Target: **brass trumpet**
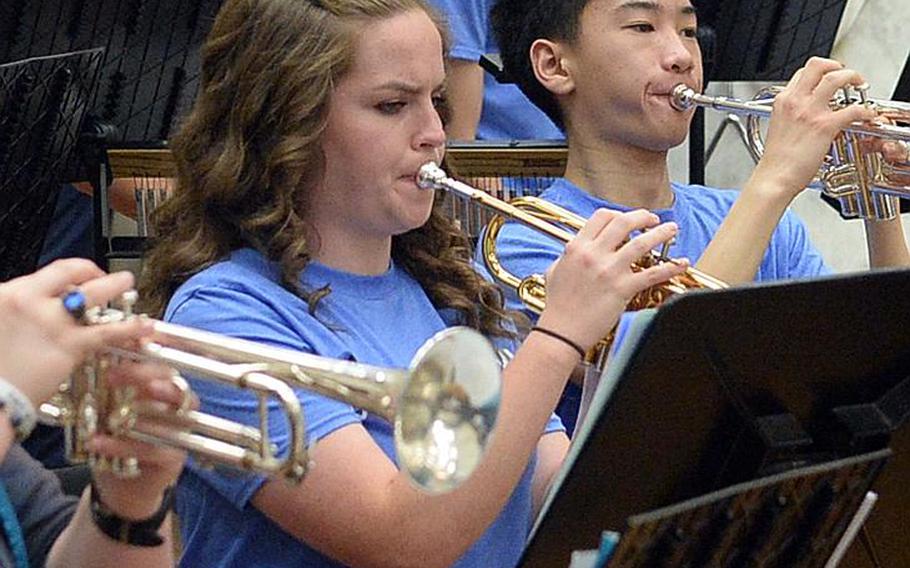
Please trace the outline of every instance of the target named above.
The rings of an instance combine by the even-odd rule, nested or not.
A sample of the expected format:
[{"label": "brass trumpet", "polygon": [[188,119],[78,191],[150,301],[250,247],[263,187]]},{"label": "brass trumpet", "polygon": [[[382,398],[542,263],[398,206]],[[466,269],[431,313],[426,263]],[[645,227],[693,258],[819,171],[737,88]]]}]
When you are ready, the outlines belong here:
[{"label": "brass trumpet", "polygon": [[[810,185],[839,202],[845,216],[869,219],[892,219],[899,214],[899,198],[910,199],[910,156],[903,164],[893,164],[885,161],[880,152],[864,147],[862,140],[868,138],[877,138],[888,141],[910,142],[910,105],[893,101],[880,101],[868,98],[868,85],[846,87],[830,103],[832,108],[842,108],[854,104],[862,104],[874,109],[877,115],[877,121],[853,123],[836,137],[817,175]],[[671,90],[670,104],[678,110],[683,111],[698,106],[746,116],[746,140],[750,152],[757,161],[764,154],[764,142],[761,131],[761,119],[771,115],[773,101],[782,88],[774,86],[763,89],[750,101],[699,94],[683,83]]]},{"label": "brass trumpet", "polygon": [[[473,201],[496,212],[485,228],[481,244],[485,266],[494,279],[515,290],[521,300],[531,310],[540,315],[546,304],[546,288],[543,275],[535,274],[523,278],[515,275],[504,268],[498,258],[496,243],[501,229],[509,219],[520,222],[562,243],[568,243],[585,224],[587,220],[559,206],[536,197],[520,197],[507,202],[496,198],[483,191],[448,177],[440,167],[431,162],[422,166],[418,174],[418,185],[424,189],[445,190],[463,199]],[[627,307],[630,311],[659,306],[672,295],[684,293],[692,289],[720,289],[728,287],[726,283],[694,268],[688,268],[684,273],[656,286],[643,291],[634,297]],[[588,353],[584,360],[598,369],[603,369],[614,335],[612,331]],[[669,244],[667,242],[659,252],[648,254],[632,265],[633,270],[643,270],[658,263],[675,261],[668,257]]]},{"label": "brass trumpet", "polygon": [[[65,427],[69,457],[75,461],[92,461],[84,446],[96,431],[186,450],[201,460],[301,481],[309,466],[304,437],[304,418],[295,389],[307,389],[369,411],[393,423],[398,462],[417,487],[432,494],[453,489],[470,475],[481,460],[497,417],[500,392],[500,365],[491,344],[479,333],[469,328],[449,328],[435,335],[418,350],[409,369],[382,368],[283,349],[153,320],[154,333],[138,352],[111,349],[88,363],[83,371],[75,374],[56,397],[39,408],[44,421]],[[163,362],[179,372],[243,389],[257,397],[259,405],[259,429],[189,409],[188,402],[179,408],[136,402],[126,389],[109,389],[105,383],[104,370],[112,355]],[[281,406],[289,429],[289,452],[280,458],[269,440],[269,402],[274,399]],[[123,309],[96,309],[87,315],[87,324],[103,324],[131,317],[136,292],[126,295]],[[126,474],[136,473],[136,464],[114,464]],[[174,383],[188,395],[187,383],[177,376]]]}]

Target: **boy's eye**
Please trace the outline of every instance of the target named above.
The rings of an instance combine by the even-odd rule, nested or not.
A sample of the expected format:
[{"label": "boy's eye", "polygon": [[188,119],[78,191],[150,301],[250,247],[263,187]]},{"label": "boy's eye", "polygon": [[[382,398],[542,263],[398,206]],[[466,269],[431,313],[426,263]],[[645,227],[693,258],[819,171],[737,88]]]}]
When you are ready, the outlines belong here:
[{"label": "boy's eye", "polygon": [[682,33],[683,33],[684,37],[691,38],[697,38],[697,28],[692,27],[694,28],[685,28]]},{"label": "boy's eye", "polygon": [[654,27],[649,23],[639,23],[628,26],[628,28],[640,32],[647,32],[654,31]]}]

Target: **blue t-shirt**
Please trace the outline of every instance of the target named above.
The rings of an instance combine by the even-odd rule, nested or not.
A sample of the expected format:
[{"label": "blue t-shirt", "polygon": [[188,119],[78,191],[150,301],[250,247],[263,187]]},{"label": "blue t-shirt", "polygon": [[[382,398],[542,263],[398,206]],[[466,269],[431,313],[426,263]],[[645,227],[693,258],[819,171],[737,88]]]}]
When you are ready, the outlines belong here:
[{"label": "blue t-shirt", "polygon": [[[676,222],[680,228],[679,233],[668,254],[675,258],[689,258],[693,266],[707,247],[738,196],[739,192],[694,185],[671,184],[674,198],[671,208],[654,211],[662,222]],[[820,254],[810,242],[804,224],[788,209],[774,231],[756,276],[756,281],[795,279],[822,275],[830,272]],[[503,228],[497,241],[498,256],[504,268],[520,277],[536,273],[542,274],[563,253],[563,244],[517,222],[509,222]],[[585,218],[590,218],[599,207],[626,212],[634,209],[593,196],[562,177],[541,194],[541,198],[567,209]],[[580,399],[580,388],[570,383],[557,411],[569,432],[573,432]],[[503,286],[508,308],[522,310],[535,322],[537,316],[525,308],[515,291]],[[624,334],[623,317],[614,347],[618,344]],[[478,248],[476,259],[482,263],[482,253]]]},{"label": "blue t-shirt", "polygon": [[[476,135],[478,140],[510,140],[514,139],[561,140],[566,138],[560,129],[513,84],[500,84],[490,73],[484,73],[484,95],[481,115]],[[495,0],[430,0],[431,4],[446,16],[453,36],[453,43],[449,56],[454,59],[478,62],[482,55],[499,53],[490,25],[489,14]]]},{"label": "blue t-shirt", "polygon": [[[393,263],[385,275],[365,276],[346,273],[315,263],[309,264],[300,278],[307,291],[330,287],[331,293],[319,301],[314,318],[305,302],[279,285],[277,267],[249,248],[233,252],[229,258],[194,276],[178,289],[166,309],[165,320],[274,346],[386,367],[407,367],[419,346],[433,334],[456,323],[451,315],[436,310],[417,281]],[[338,566],[335,562],[289,535],[251,505],[249,501],[266,480],[263,476],[202,469],[191,462],[179,481],[176,507],[181,520],[183,547],[182,567],[309,566]],[[517,562],[532,522],[531,477],[535,462],[534,457],[502,513],[456,565],[461,566],[511,566]],[[302,390],[297,391],[305,414],[307,443],[312,443],[349,424],[361,423],[390,459],[395,461],[393,428],[387,423],[350,405]],[[201,402],[201,410],[252,425],[257,425],[257,402],[253,397],[208,381],[193,380],[192,385]],[[288,449],[288,432],[275,404],[269,409],[277,414],[270,422],[270,437],[282,453]],[[547,427],[547,432],[563,430],[555,414]]]}]

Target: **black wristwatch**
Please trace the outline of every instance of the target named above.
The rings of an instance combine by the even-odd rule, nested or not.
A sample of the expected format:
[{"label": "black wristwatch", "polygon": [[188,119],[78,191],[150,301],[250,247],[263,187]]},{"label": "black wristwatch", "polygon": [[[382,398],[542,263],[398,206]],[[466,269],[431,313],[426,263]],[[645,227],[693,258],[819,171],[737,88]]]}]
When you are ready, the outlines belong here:
[{"label": "black wristwatch", "polygon": [[143,547],[153,547],[161,545],[164,541],[158,532],[173,504],[173,487],[168,487],[165,491],[160,508],[152,515],[146,519],[137,521],[124,519],[112,511],[101,501],[94,483],[92,481],[90,493],[90,506],[92,519],[96,526],[106,535],[112,539],[125,544]]}]

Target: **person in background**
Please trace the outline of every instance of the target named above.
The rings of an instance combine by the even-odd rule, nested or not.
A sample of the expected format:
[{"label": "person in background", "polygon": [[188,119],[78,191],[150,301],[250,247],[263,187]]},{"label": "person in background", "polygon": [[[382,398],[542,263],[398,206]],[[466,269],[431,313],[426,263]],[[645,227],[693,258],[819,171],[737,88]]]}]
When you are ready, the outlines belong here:
[{"label": "person in background", "polygon": [[[682,83],[700,93],[703,77],[696,10],[689,0],[656,0],[645,2],[622,0],[498,0],[490,17],[506,70],[524,93],[566,132],[569,151],[565,174],[539,196],[586,218],[603,208],[621,212],[644,208],[659,216],[662,221],[678,223],[680,234],[668,251],[671,257],[690,258],[699,269],[732,285],[746,282],[813,277],[830,272],[819,253],[810,242],[804,225],[787,207],[815,175],[834,137],[851,122],[872,119],[873,111],[858,105],[832,111],[828,102],[840,87],[864,83],[861,74],[829,59],[811,58],[775,100],[764,156],[741,192],[671,182],[668,169],[667,152],[685,141],[694,110],[679,112],[670,105],[670,90]],[[505,225],[496,246],[503,266],[516,275],[543,274],[562,253],[561,244],[516,222]],[[871,265],[876,267],[908,265],[910,259],[900,220],[866,222]],[[558,412],[570,430],[581,400],[580,386],[570,385]],[[522,309],[521,301],[511,289],[505,289],[509,308]]]},{"label": "person in background", "polygon": [[448,138],[455,140],[561,140],[565,137],[561,130],[514,85],[501,83],[477,63],[483,55],[498,55],[499,51],[490,26],[489,15],[493,0],[430,0],[431,4],[445,16],[452,35],[452,45],[448,54],[448,99],[451,115],[446,128]]}]

